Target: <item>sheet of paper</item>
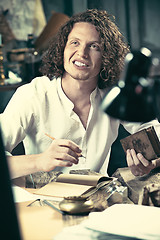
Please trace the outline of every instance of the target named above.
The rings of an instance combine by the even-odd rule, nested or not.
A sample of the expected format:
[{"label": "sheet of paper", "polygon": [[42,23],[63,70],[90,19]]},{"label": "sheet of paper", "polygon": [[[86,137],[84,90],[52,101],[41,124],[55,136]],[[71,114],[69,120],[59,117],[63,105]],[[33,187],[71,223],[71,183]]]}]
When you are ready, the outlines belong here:
[{"label": "sheet of paper", "polygon": [[[66,227],[62,229],[62,231],[55,236],[52,240],[62,240],[66,239],[66,235],[67,236],[67,240],[71,239],[76,240],[99,240],[97,239],[104,240],[112,240],[112,238],[107,238],[105,235],[105,238],[102,238],[102,234],[96,231],[93,231],[84,227],[82,224],[78,224],[78,225]],[[120,240],[119,237],[118,240]]]},{"label": "sheet of paper", "polygon": [[125,204],[116,204],[101,212],[97,212],[91,213],[89,214],[89,218],[90,219],[86,220],[85,226],[90,229],[108,233],[126,236],[130,237],[143,239],[148,240],[152,240],[152,239],[156,240],[160,239],[160,208],[156,207],[139,205]]},{"label": "sheet of paper", "polygon": [[14,185],[13,184],[12,189],[14,200],[14,202],[18,203],[19,202],[23,202],[27,201],[36,200],[37,198],[35,195],[30,193],[24,189],[20,187]]},{"label": "sheet of paper", "polygon": [[42,200],[44,199],[49,200],[53,200],[58,202],[62,200],[62,198],[49,196],[44,195],[40,195],[31,193],[24,189],[18,186],[13,185],[12,188],[12,189],[14,200],[15,203],[24,202],[40,199]]},{"label": "sheet of paper", "polygon": [[160,240],[160,220],[159,222],[160,215],[160,208],[154,207],[136,205],[128,204],[117,204],[108,208],[102,212],[98,212],[90,213],[88,219],[83,221],[79,225],[63,228],[63,230],[52,239],[57,240],[62,240],[66,238],[66,235],[67,239],[82,240],[80,239],[89,240],[95,240],[99,239],[104,240],[118,240],[116,239],[122,240],[127,239]]},{"label": "sheet of paper", "polygon": [[73,196],[78,196],[80,195],[90,188],[92,186],[83,185],[73,184],[57,182],[52,182],[39,189],[34,192],[35,194],[48,196],[59,197],[64,198],[62,197]]}]

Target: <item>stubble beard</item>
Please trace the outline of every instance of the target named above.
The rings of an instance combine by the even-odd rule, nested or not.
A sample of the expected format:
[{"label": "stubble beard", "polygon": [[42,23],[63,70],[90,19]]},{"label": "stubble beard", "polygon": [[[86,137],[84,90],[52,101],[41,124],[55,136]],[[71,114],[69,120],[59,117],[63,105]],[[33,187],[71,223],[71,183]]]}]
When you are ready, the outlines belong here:
[{"label": "stubble beard", "polygon": [[88,79],[89,79],[89,75],[87,72],[86,74],[82,73],[77,73],[73,74],[70,74],[71,77],[76,80],[83,80],[81,81],[85,80],[84,81]]}]

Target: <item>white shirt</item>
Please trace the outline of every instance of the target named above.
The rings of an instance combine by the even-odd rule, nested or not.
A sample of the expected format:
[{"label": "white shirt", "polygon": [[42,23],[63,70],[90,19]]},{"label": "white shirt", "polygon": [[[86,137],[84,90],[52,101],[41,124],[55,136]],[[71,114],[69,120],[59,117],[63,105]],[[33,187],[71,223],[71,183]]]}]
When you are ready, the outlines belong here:
[{"label": "white shirt", "polygon": [[[111,145],[115,140],[117,138],[120,121],[112,118],[101,111],[99,105],[105,93],[105,92],[97,88],[92,93],[90,97],[91,106],[86,129],[83,126],[77,114],[73,111],[74,105],[67,97],[63,91],[61,85],[61,78],[50,80],[45,76],[36,78],[30,83],[19,87],[6,108],[3,114],[0,114],[0,121],[4,139],[5,150],[11,153],[13,149],[19,142],[23,141],[26,155],[40,153],[47,149],[51,143],[52,140],[45,135],[45,132],[57,139],[69,139],[76,143],[82,149],[82,153],[86,158],[81,157],[78,164],[68,168],[63,168],[57,167],[56,170],[67,172],[73,169],[90,169],[99,172],[103,174],[107,174],[107,169],[109,161]],[[143,125],[136,123],[124,123],[123,125],[131,134],[143,128]],[[151,125],[155,124],[159,127],[158,121],[154,120]],[[152,123],[148,123],[144,125],[147,127]]]}]

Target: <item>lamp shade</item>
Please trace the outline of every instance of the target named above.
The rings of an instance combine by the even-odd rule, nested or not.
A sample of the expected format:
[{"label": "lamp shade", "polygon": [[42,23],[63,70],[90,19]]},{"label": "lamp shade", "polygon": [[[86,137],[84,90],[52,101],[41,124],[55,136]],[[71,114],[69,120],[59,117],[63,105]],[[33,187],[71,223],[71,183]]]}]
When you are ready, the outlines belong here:
[{"label": "lamp shade", "polygon": [[155,90],[153,79],[147,78],[152,62],[151,53],[147,48],[142,48],[138,51],[134,51],[126,55],[124,71],[123,70],[122,76],[118,82],[117,86],[114,86],[106,95],[102,101],[101,105],[101,109],[110,116],[121,120],[133,122],[147,122],[155,118],[156,118],[155,92]]}]

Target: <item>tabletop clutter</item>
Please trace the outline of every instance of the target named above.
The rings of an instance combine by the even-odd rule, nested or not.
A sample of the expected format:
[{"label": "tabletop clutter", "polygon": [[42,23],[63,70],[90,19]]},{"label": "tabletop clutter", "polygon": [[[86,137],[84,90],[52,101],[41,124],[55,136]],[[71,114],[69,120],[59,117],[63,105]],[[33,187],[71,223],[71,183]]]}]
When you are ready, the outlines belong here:
[{"label": "tabletop clutter", "polygon": [[[51,209],[55,215],[63,221],[59,229],[58,228],[51,239],[58,240],[62,240],[66,235],[71,239],[78,240],[83,238],[89,240],[100,239],[130,239],[130,237],[146,240],[159,239],[160,235],[157,218],[159,220],[160,208],[160,186],[159,182],[160,178],[160,168],[155,169],[148,174],[141,177],[135,177],[128,168],[120,168],[110,177],[104,176],[87,169],[77,170],[72,170],[68,175],[60,172],[47,176],[45,172],[40,182],[37,182],[38,176],[33,174],[33,178],[36,188],[27,188],[32,190],[33,195],[35,195],[35,199],[31,201],[28,206],[31,209],[38,211],[37,209]],[[27,184],[31,184],[29,178],[26,176]],[[151,222],[147,220],[151,218]]]},{"label": "tabletop clutter", "polygon": [[[159,169],[154,170],[148,175],[141,177],[136,177],[132,174],[128,168],[121,168],[114,173],[112,177],[109,177],[98,174],[89,170],[72,170],[70,174],[56,173],[52,172],[53,176],[49,178],[46,173],[42,174],[45,183],[40,185],[36,181],[39,177],[33,174],[32,179],[37,187],[34,191],[35,194],[46,196],[50,196],[55,197],[60,199],[58,206],[60,210],[66,213],[73,214],[78,214],[87,213],[95,211],[102,211],[112,205],[119,203],[124,203],[146,205],[155,206],[160,207],[160,199],[159,195],[160,189],[160,185],[158,184],[160,179],[160,174]],[[26,181],[28,185],[32,186],[31,182],[27,182],[29,178],[26,177]]]}]

